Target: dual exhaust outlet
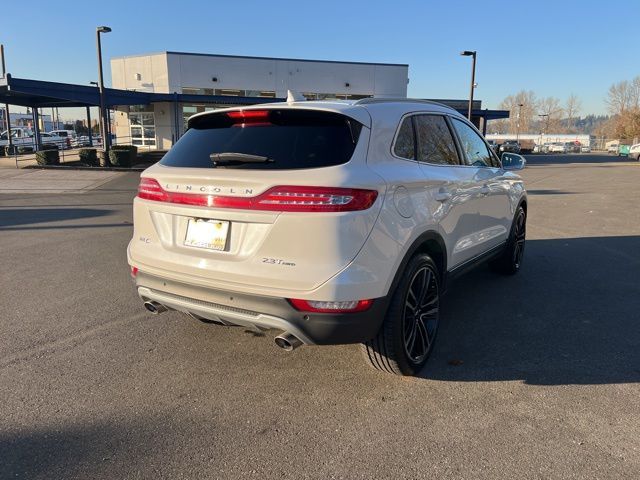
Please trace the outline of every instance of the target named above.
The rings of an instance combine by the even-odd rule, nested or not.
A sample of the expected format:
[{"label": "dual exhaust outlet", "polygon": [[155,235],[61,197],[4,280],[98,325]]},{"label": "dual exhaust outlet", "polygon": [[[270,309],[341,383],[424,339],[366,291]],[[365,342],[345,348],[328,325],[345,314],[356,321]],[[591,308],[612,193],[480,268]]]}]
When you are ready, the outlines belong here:
[{"label": "dual exhaust outlet", "polygon": [[145,301],[144,304],[143,304],[146,310],[155,315],[168,311],[167,307],[157,302],[153,301]]},{"label": "dual exhaust outlet", "polygon": [[[299,338],[288,332],[282,334],[275,337],[275,344],[284,350],[290,352],[304,344]],[[165,312],[169,309],[160,303],[153,301],[145,301],[143,305],[147,311],[154,315],[157,315]]]}]

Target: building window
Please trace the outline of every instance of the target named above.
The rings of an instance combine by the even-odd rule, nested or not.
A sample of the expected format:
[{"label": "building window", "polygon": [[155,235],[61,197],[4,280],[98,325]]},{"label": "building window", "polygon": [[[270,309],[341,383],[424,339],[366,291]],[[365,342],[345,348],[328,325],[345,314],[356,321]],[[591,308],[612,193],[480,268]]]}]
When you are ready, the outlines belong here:
[{"label": "building window", "polygon": [[228,96],[246,96],[246,94],[245,90],[233,89],[215,89],[215,95]]},{"label": "building window", "polygon": [[275,91],[263,91],[251,90],[247,90],[246,92],[246,96],[249,97],[275,98],[275,95],[276,97]]},{"label": "building window", "polygon": [[130,110],[129,116],[131,139],[131,145],[156,147],[156,139],[154,118],[154,114],[151,112],[131,112]]},{"label": "building window", "polygon": [[308,100],[332,100],[336,99],[347,100],[355,100],[372,97],[371,95],[357,94],[348,94],[326,93],[320,93],[306,92],[301,94]]}]

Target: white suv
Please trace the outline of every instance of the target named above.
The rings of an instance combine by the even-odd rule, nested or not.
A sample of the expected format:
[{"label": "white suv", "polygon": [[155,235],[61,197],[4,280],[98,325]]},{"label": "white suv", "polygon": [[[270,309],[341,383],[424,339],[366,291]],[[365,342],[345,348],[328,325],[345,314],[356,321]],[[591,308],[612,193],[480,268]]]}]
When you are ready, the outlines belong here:
[{"label": "white suv", "polygon": [[521,177],[509,171],[524,168],[524,157],[504,153],[501,162],[473,125],[455,111],[437,103],[408,100],[369,99],[354,101],[280,103],[207,112],[190,117],[188,130],[160,162],[143,172],[134,208],[134,234],[128,248],[128,259],[140,298],[152,314],[175,309],[207,322],[281,331],[275,344],[289,351],[303,344],[362,343],[365,356],[379,370],[408,375],[418,373],[430,354],[438,326],[440,297],[448,280],[479,262],[491,260],[494,268],[509,275],[519,271],[524,250],[527,201]]}]

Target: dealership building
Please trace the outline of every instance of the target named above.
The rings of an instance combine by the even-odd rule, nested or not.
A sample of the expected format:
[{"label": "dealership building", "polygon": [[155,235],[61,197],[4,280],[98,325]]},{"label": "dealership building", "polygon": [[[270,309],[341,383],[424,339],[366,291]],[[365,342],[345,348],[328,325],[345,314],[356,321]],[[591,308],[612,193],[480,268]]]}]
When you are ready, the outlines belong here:
[{"label": "dealership building", "polygon": [[[408,64],[395,64],[325,61],[168,52],[111,58],[112,88],[117,89],[166,95],[168,100],[141,105],[118,107],[112,120],[118,142],[130,139],[132,144],[167,149],[184,133],[187,118],[196,113],[234,105],[260,103],[286,98],[288,89],[300,93],[310,100],[335,99],[358,99],[368,97],[407,97]],[[177,101],[171,101],[170,93],[176,96]]]}]

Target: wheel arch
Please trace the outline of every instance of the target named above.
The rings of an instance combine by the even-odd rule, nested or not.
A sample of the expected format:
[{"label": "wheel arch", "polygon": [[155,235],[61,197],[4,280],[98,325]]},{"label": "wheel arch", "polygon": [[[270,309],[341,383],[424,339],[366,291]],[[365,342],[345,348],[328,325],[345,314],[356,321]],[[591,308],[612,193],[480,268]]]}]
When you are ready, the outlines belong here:
[{"label": "wheel arch", "polygon": [[424,253],[429,255],[435,263],[438,269],[440,282],[442,286],[446,277],[447,265],[447,252],[446,245],[442,236],[436,231],[430,230],[420,235],[410,246],[399,265],[388,293],[392,293],[396,288],[408,263],[413,256],[419,253]]},{"label": "wheel arch", "polygon": [[529,212],[527,211],[528,205],[527,198],[525,197],[524,197],[519,201],[518,206],[518,207],[522,207],[526,215]]}]

